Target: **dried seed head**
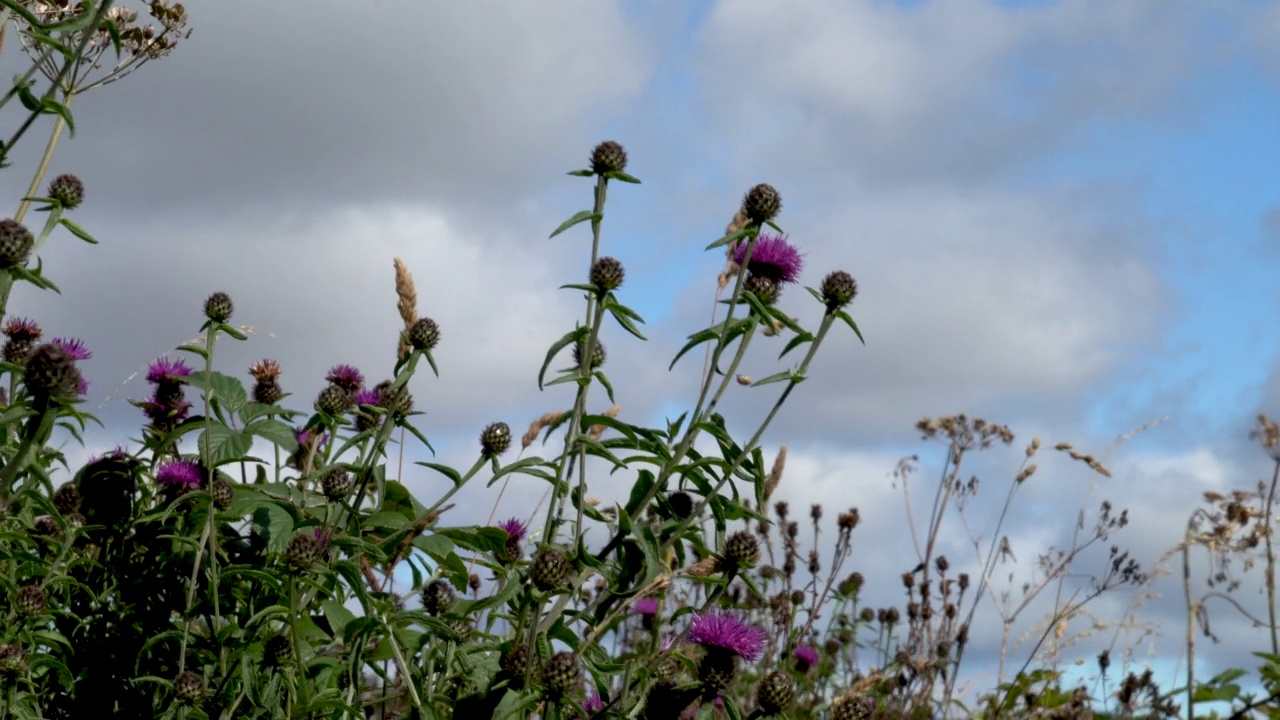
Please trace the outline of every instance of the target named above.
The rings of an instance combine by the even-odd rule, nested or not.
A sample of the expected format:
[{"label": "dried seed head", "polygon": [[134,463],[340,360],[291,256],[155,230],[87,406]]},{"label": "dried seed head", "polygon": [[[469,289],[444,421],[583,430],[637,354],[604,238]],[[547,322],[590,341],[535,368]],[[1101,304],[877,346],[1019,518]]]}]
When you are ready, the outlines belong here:
[{"label": "dried seed head", "polygon": [[547,696],[554,701],[576,694],[583,682],[583,672],[577,655],[569,651],[562,651],[552,656],[543,666],[540,673],[540,678],[545,687]]},{"label": "dried seed head", "polygon": [[425,586],[422,591],[422,602],[424,610],[430,615],[437,616],[446,613],[453,607],[455,600],[454,591],[450,584],[442,580],[437,580]]},{"label": "dried seed head", "polygon": [[744,197],[742,205],[742,213],[754,224],[761,224],[776,217],[783,205],[777,190],[768,184],[759,184],[750,189]]},{"label": "dried seed head", "polygon": [[354,480],[350,472],[340,466],[333,466],[324,473],[321,479],[321,486],[323,494],[330,500],[337,501],[347,497],[350,493],[354,485]]},{"label": "dried seed head", "polygon": [[[590,368],[594,370],[604,364],[607,357],[605,348],[601,342],[597,339],[594,344],[591,354],[591,359]],[[582,343],[574,342],[572,351],[574,366],[580,368],[583,366],[582,355]]]},{"label": "dried seed head", "polygon": [[230,319],[234,309],[233,302],[227,293],[223,292],[215,292],[208,297],[204,304],[204,311],[207,318],[215,322],[225,322]]},{"label": "dried seed head", "polygon": [[725,557],[730,566],[736,568],[749,568],[754,566],[758,561],[760,557],[759,543],[754,534],[747,530],[741,530],[732,534],[726,539],[725,548]]},{"label": "dried seed head", "polygon": [[79,510],[82,502],[82,497],[77,487],[74,482],[68,482],[59,487],[53,496],[52,501],[56,509],[65,516]]},{"label": "dried seed head", "polygon": [[795,698],[795,684],[785,673],[778,671],[773,671],[764,676],[757,687],[756,697],[757,703],[762,711],[767,714],[778,714],[783,712],[791,705]]},{"label": "dried seed head", "polygon": [[[764,493],[764,498],[767,502],[780,483],[785,467],[787,456],[787,447],[784,443],[780,448],[765,484]],[[779,513],[780,517],[785,517],[785,512],[780,510]],[[779,503],[779,507],[785,507],[785,503]]]},{"label": "dried seed head", "polygon": [[210,493],[215,507],[221,510],[226,510],[230,508],[234,499],[234,487],[227,481],[220,478],[215,478],[210,485]]},{"label": "dried seed head", "polygon": [[43,613],[47,605],[47,595],[41,587],[36,585],[29,585],[20,589],[16,594],[14,600],[14,605],[21,614],[32,616]]},{"label": "dried seed head", "polygon": [[74,362],[72,355],[56,344],[46,343],[33,349],[27,359],[24,368],[24,382],[29,393],[39,401],[46,401],[52,398],[69,399],[77,395],[83,379]]},{"label": "dried seed head", "polygon": [[1015,479],[1016,483],[1021,483],[1035,473],[1038,468],[1037,464],[1030,464],[1023,468],[1017,475]]},{"label": "dried seed head", "polygon": [[849,304],[857,296],[857,285],[855,279],[848,273],[844,271],[833,271],[826,276],[822,282],[820,287],[822,298],[829,312],[833,312]]},{"label": "dried seed head", "polygon": [[781,283],[770,278],[758,275],[750,275],[742,287],[746,290],[752,292],[760,302],[767,306],[774,305],[781,295]]},{"label": "dried seed head", "polygon": [[184,671],[177,676],[174,681],[174,690],[176,698],[181,704],[192,706],[198,705],[203,701],[206,691],[205,681],[201,676],[191,671]]},{"label": "dried seed head", "polygon": [[482,451],[486,456],[495,457],[504,453],[510,446],[512,438],[512,431],[506,422],[496,422],[487,426],[482,432],[480,439]]},{"label": "dried seed head", "polygon": [[598,287],[603,292],[610,292],[620,287],[625,277],[625,271],[620,261],[615,258],[606,256],[598,259],[592,266],[589,274],[590,282]]},{"label": "dried seed head", "polygon": [[546,591],[561,588],[567,583],[571,570],[570,564],[564,553],[556,548],[544,548],[535,555],[530,568],[530,578],[539,589]]},{"label": "dried seed head", "polygon": [[598,175],[603,175],[610,172],[623,172],[626,166],[628,158],[624,148],[617,141],[604,141],[596,146],[593,150],[590,158],[591,170]]},{"label": "dried seed head", "polygon": [[8,268],[23,264],[27,259],[34,244],[34,236],[25,226],[11,219],[2,219],[0,223],[0,268]]},{"label": "dried seed head", "polygon": [[420,318],[408,329],[408,340],[415,350],[428,351],[437,346],[440,336],[440,331],[436,322],[429,318]]},{"label": "dried seed head", "polygon": [[83,202],[85,189],[83,183],[77,176],[70,174],[63,174],[54,178],[49,185],[47,195],[56,200],[66,209],[73,209],[77,207]]}]

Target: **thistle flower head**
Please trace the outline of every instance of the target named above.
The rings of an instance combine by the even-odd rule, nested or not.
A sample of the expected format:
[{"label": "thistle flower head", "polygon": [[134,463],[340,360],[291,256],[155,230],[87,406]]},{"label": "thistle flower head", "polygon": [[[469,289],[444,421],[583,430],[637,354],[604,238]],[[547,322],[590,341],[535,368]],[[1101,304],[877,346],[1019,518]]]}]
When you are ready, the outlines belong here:
[{"label": "thistle flower head", "polygon": [[701,614],[695,613],[687,636],[689,642],[712,648],[719,648],[750,661],[756,660],[762,652],[767,638],[766,630],[751,625],[735,615],[726,613],[715,613]]},{"label": "thistle flower head", "polygon": [[[761,233],[755,243],[749,262],[746,263],[751,274],[769,279],[781,283],[796,283],[805,261],[798,249],[787,241],[785,236]],[[739,243],[735,251],[734,260],[738,265],[744,264],[748,243],[744,241]]]},{"label": "thistle flower head", "polygon": [[187,377],[191,375],[192,371],[182,360],[170,360],[166,357],[162,357],[151,363],[148,368],[147,381],[154,384],[165,382],[176,383],[181,382]]},{"label": "thistle flower head", "polygon": [[92,359],[92,352],[87,349],[81,340],[72,338],[54,338],[51,343],[60,348],[74,360],[78,361]]},{"label": "thistle flower head", "polygon": [[527,533],[527,527],[523,522],[518,519],[513,517],[498,523],[497,527],[507,532],[510,539],[518,542],[524,539]]},{"label": "thistle flower head", "polygon": [[631,613],[646,616],[656,616],[659,609],[659,602],[657,598],[648,597],[637,600],[632,606]]},{"label": "thistle flower head", "polygon": [[330,369],[326,377],[326,381],[352,393],[359,391],[364,385],[365,379],[358,369],[350,365],[340,364]]},{"label": "thistle flower head", "polygon": [[796,668],[801,672],[807,672],[809,668],[817,664],[819,660],[819,655],[817,650],[811,646],[807,645],[800,645],[795,650],[793,655],[796,662]]},{"label": "thistle flower head", "polygon": [[379,402],[380,396],[376,390],[370,389],[365,389],[357,391],[354,398],[354,403],[357,407],[366,405],[377,406]]},{"label": "thistle flower head", "polygon": [[299,445],[303,447],[308,446],[314,442],[316,448],[318,449],[326,444],[328,440],[328,436],[326,434],[306,428],[295,428],[295,437]]},{"label": "thistle flower head", "polygon": [[249,369],[249,374],[258,382],[269,382],[278,380],[282,372],[278,362],[272,359],[263,359],[253,363]]},{"label": "thistle flower head", "polygon": [[43,331],[35,321],[25,318],[11,318],[4,328],[3,333],[12,340],[34,340],[38,339],[42,336]]},{"label": "thistle flower head", "polygon": [[603,697],[598,692],[593,690],[583,704],[583,710],[589,713],[596,713],[602,711],[606,705]]},{"label": "thistle flower head", "polygon": [[199,467],[195,462],[188,460],[175,460],[162,465],[157,472],[156,477],[157,482],[169,489],[183,491],[197,488],[201,482],[201,472]]}]

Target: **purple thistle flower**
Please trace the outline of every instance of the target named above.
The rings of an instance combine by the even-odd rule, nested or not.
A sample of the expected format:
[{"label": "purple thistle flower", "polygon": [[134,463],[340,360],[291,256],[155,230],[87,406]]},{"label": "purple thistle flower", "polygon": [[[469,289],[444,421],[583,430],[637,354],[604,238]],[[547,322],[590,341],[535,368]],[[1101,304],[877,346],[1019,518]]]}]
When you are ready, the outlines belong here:
[{"label": "purple thistle flower", "polygon": [[179,399],[169,404],[160,402],[158,398],[154,397],[144,401],[130,401],[141,408],[148,419],[159,428],[171,429],[187,418],[189,410],[192,406],[190,402],[183,399]]},{"label": "purple thistle flower", "polygon": [[163,382],[177,383],[191,375],[192,371],[182,360],[171,361],[166,356],[158,359],[149,365],[147,377],[148,383],[159,384]]},{"label": "purple thistle flower", "polygon": [[368,389],[363,389],[355,393],[354,404],[358,407],[365,405],[370,405],[375,406],[379,404],[380,396],[376,390]]},{"label": "purple thistle flower", "polygon": [[193,489],[199,486],[201,482],[201,471],[197,464],[189,460],[175,460],[161,466],[156,475],[157,482],[168,488],[181,491]]},{"label": "purple thistle flower", "polygon": [[656,616],[659,609],[659,602],[657,598],[647,597],[638,600],[631,606],[631,613],[646,616]]},{"label": "purple thistle flower", "polygon": [[25,318],[11,318],[3,330],[4,334],[11,339],[20,340],[34,340],[38,339],[42,336],[43,331],[35,321]]},{"label": "purple thistle flower", "polygon": [[799,645],[794,652],[797,670],[801,672],[807,672],[809,668],[817,664],[819,660],[819,655],[816,649],[808,645]]},{"label": "purple thistle flower", "polygon": [[330,369],[326,377],[327,382],[336,385],[349,392],[355,392],[363,387],[365,381],[363,376],[358,369],[350,365],[340,364]]},{"label": "purple thistle flower", "polygon": [[314,432],[312,430],[304,428],[297,428],[295,431],[295,437],[300,447],[306,447],[319,435],[318,441],[314,442],[317,450],[327,444],[328,438],[327,434]]},{"label": "purple thistle flower", "polygon": [[524,539],[527,533],[527,527],[523,522],[516,518],[509,518],[498,523],[497,527],[507,532],[510,540],[518,542]]},{"label": "purple thistle flower", "polygon": [[588,713],[596,713],[602,711],[605,706],[604,698],[596,691],[593,691],[583,704],[583,709]]},{"label": "purple thistle flower", "polygon": [[75,361],[87,360],[92,358],[92,352],[87,349],[81,340],[72,338],[55,338],[50,343],[61,349]]},{"label": "purple thistle flower", "polygon": [[688,634],[688,641],[694,643],[726,650],[749,661],[754,661],[760,656],[767,638],[766,630],[751,625],[734,615],[725,613],[711,614],[694,614]]},{"label": "purple thistle flower", "polygon": [[[804,260],[797,248],[789,243],[787,237],[762,233],[755,243],[750,260],[747,264],[750,272],[755,275],[764,277],[778,282],[789,283],[796,282],[803,267]],[[735,263],[742,266],[749,243],[745,240],[738,243],[734,257]]]},{"label": "purple thistle flower", "polygon": [[318,526],[316,526],[313,532],[314,537],[318,540],[322,548],[327,548],[330,537],[330,532]]},{"label": "purple thistle flower", "polygon": [[77,390],[77,394],[81,397],[86,396],[88,390],[89,382],[82,377],[78,382]]}]

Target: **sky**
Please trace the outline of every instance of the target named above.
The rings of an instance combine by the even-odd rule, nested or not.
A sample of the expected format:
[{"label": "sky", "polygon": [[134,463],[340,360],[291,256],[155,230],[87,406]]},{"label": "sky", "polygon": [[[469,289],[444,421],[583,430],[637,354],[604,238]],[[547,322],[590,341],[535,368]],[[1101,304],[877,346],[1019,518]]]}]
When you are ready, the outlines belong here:
[{"label": "sky", "polygon": [[[441,324],[440,380],[421,375],[410,386],[440,460],[469,467],[481,427],[502,419],[519,432],[537,415],[569,404],[563,387],[539,393],[535,377],[546,348],[581,316],[581,297],[558,286],[583,280],[591,242],[585,225],[548,240],[551,229],[591,202],[591,181],[567,176],[601,139],[621,141],[642,184],[610,186],[602,248],[628,271],[619,298],[645,316],[647,344],[610,327],[603,336],[624,420],[656,424],[692,403],[701,354],[666,368],[685,337],[708,324],[723,255],[702,248],[720,236],[748,187],[767,181],[784,197],[779,223],[807,256],[802,285],[816,286],[830,269],[850,271],[861,289],[851,309],[867,341],[835,335],[764,439],[767,458],[788,445],[788,471],[778,494],[796,506],[859,507],[863,517],[849,569],[879,578],[878,602],[895,602],[904,556],[914,557],[894,468],[901,456],[921,456],[912,491],[929,495],[945,453],[913,430],[918,418],[963,413],[1010,425],[1018,440],[975,458],[984,487],[967,511],[976,535],[988,542],[995,513],[1033,435],[1042,437],[1038,472],[1022,486],[1006,531],[1021,565],[1009,568],[1015,594],[1040,551],[1070,543],[1077,515],[1109,500],[1132,520],[1113,540],[1152,570],[1178,542],[1204,491],[1254,487],[1271,465],[1247,436],[1258,412],[1280,414],[1275,277],[1280,264],[1280,5],[1269,1],[991,2],[987,0],[732,2],[546,0],[537,4],[375,1],[361,18],[334,0],[226,1],[189,7],[193,33],[173,54],[75,100],[77,134],[60,142],[50,173],[75,172],[87,185],[87,202],[73,217],[102,241],[94,247],[57,235],[41,254],[61,296],[18,287],[10,310],[37,319],[52,335],[81,337],[91,348],[89,404],[110,430],[90,432],[84,456],[135,436],[141,414],[125,401],[148,393],[138,369],[198,334],[203,297],[226,290],[252,339],[219,347],[219,367],[240,376],[261,356],[281,361],[285,388],[305,408],[332,364],[354,363],[373,381],[390,375],[397,328],[391,259],[404,258],[418,283],[419,311]],[[1063,657],[1090,659],[1110,641],[1167,674],[1177,667],[1185,613],[1175,576],[1156,573],[1139,614],[1155,634],[1100,632],[1081,617],[1072,627],[1085,635]],[[1210,606],[1220,643],[1201,642],[1202,672],[1251,664],[1258,634],[1223,606]],[[733,431],[749,436],[780,388],[734,388],[723,405]],[[0,188],[16,204],[50,126],[43,120],[15,151]],[[493,507],[493,490],[467,489],[449,523],[485,523]],[[403,481],[424,498],[443,491],[442,479],[410,464],[430,454],[411,443]],[[1113,476],[1104,479],[1048,448],[1066,439],[1105,461]],[[972,545],[955,515],[943,535],[954,565],[976,567]],[[1116,622],[1139,595],[1117,591],[1090,607],[1101,622]],[[514,513],[537,502],[543,488],[513,482],[497,512]],[[748,356],[744,372],[759,378],[779,370],[775,339]],[[796,286],[779,305],[813,327],[821,310]],[[988,606],[977,656],[990,666],[1000,628]],[[591,491],[606,500],[626,494],[627,479],[602,473]],[[1265,608],[1255,568],[1237,593],[1248,608]],[[1015,626],[1019,638],[1050,608],[1036,604]],[[1078,569],[1082,582],[1105,561],[1105,546]],[[0,66],[15,73],[23,56],[6,44]]]}]

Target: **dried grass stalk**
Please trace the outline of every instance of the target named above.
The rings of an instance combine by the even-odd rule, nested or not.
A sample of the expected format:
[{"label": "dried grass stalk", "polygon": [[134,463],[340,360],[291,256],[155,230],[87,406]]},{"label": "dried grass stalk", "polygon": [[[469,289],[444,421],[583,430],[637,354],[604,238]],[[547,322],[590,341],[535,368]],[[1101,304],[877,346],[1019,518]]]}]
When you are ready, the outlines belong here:
[{"label": "dried grass stalk", "polygon": [[764,498],[767,502],[780,483],[785,466],[787,454],[787,447],[784,443],[780,448],[765,485],[764,494]]},{"label": "dried grass stalk", "polygon": [[522,437],[522,449],[526,449],[535,442],[542,429],[557,422],[565,415],[565,411],[550,411],[535,419],[526,432]]},{"label": "dried grass stalk", "polygon": [[417,295],[413,278],[405,263],[399,258],[394,258],[395,276],[395,290],[398,298],[397,309],[404,323],[405,332],[401,333],[398,350],[398,357],[402,357],[411,350],[406,333],[419,318],[416,308],[417,304]]}]

